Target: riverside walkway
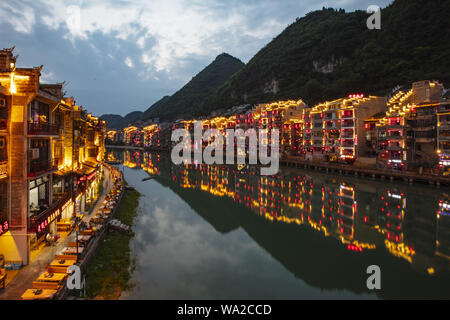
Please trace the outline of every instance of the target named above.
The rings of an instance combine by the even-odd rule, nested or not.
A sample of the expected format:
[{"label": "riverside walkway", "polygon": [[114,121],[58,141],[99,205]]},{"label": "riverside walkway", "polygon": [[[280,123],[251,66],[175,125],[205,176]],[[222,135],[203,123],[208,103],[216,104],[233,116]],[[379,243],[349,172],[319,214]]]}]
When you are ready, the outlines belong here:
[{"label": "riverside walkway", "polygon": [[317,162],[307,161],[295,158],[289,158],[280,160],[281,165],[284,165],[288,167],[309,169],[313,169],[319,171],[333,172],[341,174],[352,174],[356,176],[367,176],[375,179],[375,178],[395,180],[401,180],[409,183],[420,182],[435,185],[438,187],[442,185],[450,186],[450,177],[425,173],[421,174],[417,172],[392,170],[387,170],[372,168],[367,168],[350,165]]},{"label": "riverside walkway", "polygon": [[[59,239],[55,245],[56,246],[45,247],[40,255],[31,263],[20,270],[20,271],[9,285],[4,290],[0,289],[0,300],[20,300],[23,293],[28,289],[32,287],[32,284],[40,274],[46,271],[46,267],[55,259],[55,255],[62,251],[62,249],[68,245],[68,242],[75,242],[75,233],[73,232],[63,239]],[[91,214],[97,211],[100,207],[105,197],[113,187],[113,183],[111,178],[111,174],[105,165],[104,172],[103,189],[94,207],[90,211],[90,215],[84,216],[83,220],[87,222],[89,219]]]}]

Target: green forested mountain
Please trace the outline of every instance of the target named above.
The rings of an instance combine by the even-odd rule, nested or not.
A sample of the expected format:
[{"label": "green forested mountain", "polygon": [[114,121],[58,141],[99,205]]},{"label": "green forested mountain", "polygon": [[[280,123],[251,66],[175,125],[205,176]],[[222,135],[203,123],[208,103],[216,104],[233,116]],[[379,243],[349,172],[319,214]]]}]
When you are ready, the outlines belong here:
[{"label": "green forested mountain", "polygon": [[391,5],[383,9],[381,14],[382,30],[369,30],[365,24],[369,16],[364,10],[348,13],[343,10],[328,9],[312,12],[294,22],[262,49],[245,65],[239,60],[227,54],[221,55],[173,96],[165,97],[146,110],[141,120],[156,118],[163,120],[171,120],[209,115],[213,110],[232,107],[237,105],[269,102],[281,99],[302,99],[311,105],[319,102],[347,96],[352,93],[360,93],[385,95],[398,85],[411,85],[413,81],[428,80],[440,80],[450,88],[450,0],[395,0]]},{"label": "green forested mountain", "polygon": [[149,109],[145,111],[142,120],[146,121],[151,118],[159,118],[162,120],[174,120],[179,117],[190,118],[198,113],[198,108],[210,94],[227,80],[235,73],[245,65],[241,61],[225,53],[220,55],[208,66],[197,75],[186,85],[172,96],[164,98],[153,105]]},{"label": "green forested mountain", "polygon": [[165,96],[160,100],[155,103],[143,113],[142,120],[146,121],[154,116],[158,117],[157,114],[158,113],[154,111],[157,110],[162,110],[167,103],[169,102],[171,97],[169,96]]},{"label": "green forested mountain", "polygon": [[130,124],[132,124],[141,119],[144,113],[139,111],[135,111],[128,114],[124,117],[123,117],[119,115],[109,114],[103,115],[99,118],[102,120],[106,120],[108,128],[113,129],[122,129]]},{"label": "green forested mountain", "polygon": [[342,97],[354,92],[359,93],[384,94],[395,86],[428,79],[442,80],[448,87],[450,79],[450,0],[397,0],[382,10],[382,30],[370,30],[366,27],[367,13],[362,11],[347,13],[343,10],[325,9],[308,14],[291,25],[251,59],[248,64],[233,76],[202,103],[202,111],[207,114],[214,109],[247,103],[269,102],[278,99],[294,99],[301,98],[311,104],[321,101]]}]

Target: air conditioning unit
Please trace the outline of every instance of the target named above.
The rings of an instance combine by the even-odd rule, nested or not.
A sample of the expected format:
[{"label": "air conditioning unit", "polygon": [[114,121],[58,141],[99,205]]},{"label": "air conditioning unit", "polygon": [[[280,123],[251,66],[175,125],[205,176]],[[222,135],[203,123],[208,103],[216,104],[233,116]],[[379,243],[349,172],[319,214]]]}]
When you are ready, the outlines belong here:
[{"label": "air conditioning unit", "polygon": [[31,156],[31,158],[32,160],[39,159],[39,150],[38,148],[34,148],[30,150]]},{"label": "air conditioning unit", "polygon": [[6,99],[4,98],[0,98],[0,108],[5,108],[6,106]]}]

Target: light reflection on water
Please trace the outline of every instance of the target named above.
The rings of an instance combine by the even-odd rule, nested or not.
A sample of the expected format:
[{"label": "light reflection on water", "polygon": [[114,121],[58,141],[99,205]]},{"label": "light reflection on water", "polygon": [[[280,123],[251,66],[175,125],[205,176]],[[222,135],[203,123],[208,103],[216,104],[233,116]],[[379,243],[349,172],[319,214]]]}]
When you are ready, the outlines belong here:
[{"label": "light reflection on water", "polygon": [[[449,261],[450,219],[443,207],[448,199],[448,190],[388,183],[289,169],[285,169],[276,177],[261,177],[255,167],[238,171],[235,167],[174,166],[166,156],[139,152],[127,152],[116,156],[124,159],[126,180],[144,195],[134,230],[133,251],[138,263],[133,279],[138,286],[125,297],[139,299],[273,299],[362,298],[449,298]],[[382,290],[375,293],[367,291],[365,269],[372,264],[380,265],[382,272]],[[149,174],[158,176],[155,180],[142,182]]]}]

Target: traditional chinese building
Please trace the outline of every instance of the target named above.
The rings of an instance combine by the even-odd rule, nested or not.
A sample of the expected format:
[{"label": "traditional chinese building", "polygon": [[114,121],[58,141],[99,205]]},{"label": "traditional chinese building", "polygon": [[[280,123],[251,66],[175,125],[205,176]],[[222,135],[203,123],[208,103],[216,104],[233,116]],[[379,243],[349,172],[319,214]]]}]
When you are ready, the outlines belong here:
[{"label": "traditional chinese building", "polygon": [[367,157],[369,149],[365,141],[365,131],[364,120],[382,111],[385,111],[386,105],[386,98],[372,96],[366,97],[362,95],[352,95],[346,98],[336,100],[319,104],[312,108],[311,111],[304,115],[304,136],[303,141],[306,152],[306,158],[315,161],[335,161],[352,162],[361,157]]},{"label": "traditional chinese building", "polygon": [[0,50],[0,225],[0,254],[4,255],[6,261],[20,262],[26,265],[30,262],[30,251],[39,245],[47,233],[58,233],[57,221],[71,218],[76,210],[72,200],[78,199],[84,210],[86,204],[93,196],[93,186],[98,179],[104,155],[105,123],[87,113],[75,104],[74,98],[63,97],[63,84],[41,84],[39,80],[42,68],[17,68],[14,48]]},{"label": "traditional chinese building", "polygon": [[416,167],[433,167],[438,163],[437,146],[437,129],[438,125],[437,118],[437,111],[441,105],[444,89],[441,83],[434,81],[420,81],[412,84],[412,88],[408,90],[399,90],[390,98],[385,118],[377,125],[378,129],[378,165],[382,167],[401,169],[406,169]]},{"label": "traditional chinese building", "polygon": [[287,101],[280,101],[268,104],[262,104],[257,106],[251,113],[252,117],[248,117],[246,120],[252,127],[260,131],[266,131],[268,140],[267,142],[270,146],[272,140],[271,134],[274,129],[279,130],[280,146],[280,154],[291,155],[298,155],[302,153],[303,131],[303,111],[308,106],[301,100],[296,101],[292,100]]},{"label": "traditional chinese building", "polygon": [[123,129],[123,134],[124,138],[123,139],[125,144],[129,146],[140,147],[142,146],[142,141],[143,139],[142,134],[142,130],[139,128],[135,126],[130,126]]}]

